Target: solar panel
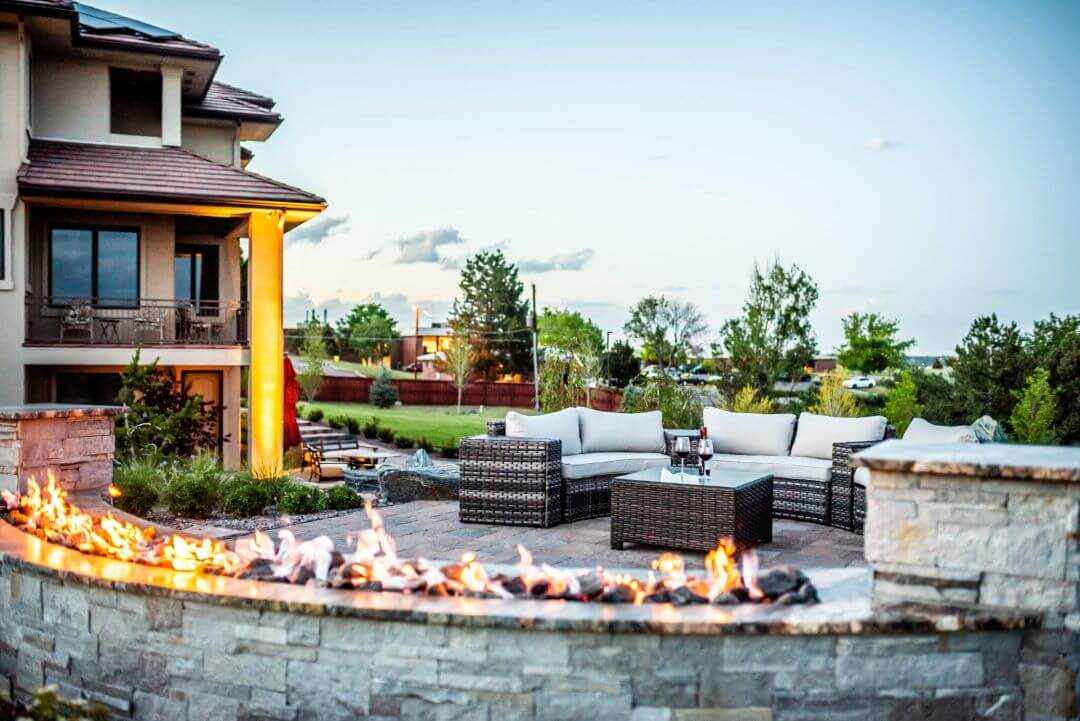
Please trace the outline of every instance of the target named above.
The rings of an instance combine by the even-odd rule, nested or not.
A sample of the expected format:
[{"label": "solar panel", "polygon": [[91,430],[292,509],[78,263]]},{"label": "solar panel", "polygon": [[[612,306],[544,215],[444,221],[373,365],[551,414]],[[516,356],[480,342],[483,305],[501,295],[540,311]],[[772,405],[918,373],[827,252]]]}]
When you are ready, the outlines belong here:
[{"label": "solar panel", "polygon": [[176,38],[181,37],[178,33],[156,26],[80,3],[73,3],[75,9],[79,15],[79,23],[99,32],[132,32],[159,40]]}]

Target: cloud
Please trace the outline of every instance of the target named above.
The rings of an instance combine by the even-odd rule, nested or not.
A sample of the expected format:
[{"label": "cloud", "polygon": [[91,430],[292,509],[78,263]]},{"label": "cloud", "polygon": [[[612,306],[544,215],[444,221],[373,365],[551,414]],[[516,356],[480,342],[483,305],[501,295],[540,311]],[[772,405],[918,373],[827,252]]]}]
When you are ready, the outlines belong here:
[{"label": "cloud", "polygon": [[665,293],[682,293],[687,292],[691,290],[688,286],[671,285],[660,288],[660,292]]},{"label": "cloud", "polygon": [[587,248],[573,253],[553,256],[545,260],[526,260],[518,263],[519,270],[526,273],[544,273],[554,271],[581,271],[596,252],[592,249]]},{"label": "cloud", "polygon": [[902,142],[879,136],[875,136],[864,142],[864,147],[871,152],[882,152],[900,147]]},{"label": "cloud", "polygon": [[304,244],[317,245],[334,236],[340,235],[348,231],[349,216],[340,216],[321,219],[307,223],[285,235],[285,241],[287,245],[293,245]]},{"label": "cloud", "polygon": [[398,323],[399,333],[411,328],[415,323],[415,308],[418,304],[421,309],[421,324],[425,325],[446,320],[451,308],[451,301],[424,299],[416,300],[399,293],[385,295],[375,291],[360,297],[353,298],[340,293],[316,303],[308,292],[302,291],[284,298],[284,322],[287,327],[295,325],[303,321],[308,312],[314,309],[321,320],[325,309],[328,321],[332,324],[338,319],[345,316],[356,305],[366,303],[377,303],[383,306]]},{"label": "cloud", "polygon": [[445,246],[463,244],[465,240],[455,228],[449,227],[441,229],[424,232],[415,235],[400,238],[391,244],[398,247],[399,252],[396,263],[446,263],[440,252],[440,248]]}]

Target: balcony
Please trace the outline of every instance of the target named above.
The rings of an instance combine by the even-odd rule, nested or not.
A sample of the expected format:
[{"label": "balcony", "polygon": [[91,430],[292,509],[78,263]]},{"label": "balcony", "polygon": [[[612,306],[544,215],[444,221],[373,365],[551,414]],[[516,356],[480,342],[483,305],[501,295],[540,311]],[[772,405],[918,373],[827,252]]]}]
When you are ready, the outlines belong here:
[{"label": "balcony", "polygon": [[239,301],[200,301],[196,304],[184,299],[148,299],[68,298],[26,296],[26,344],[30,345],[199,347],[246,346],[248,341],[247,303]]}]

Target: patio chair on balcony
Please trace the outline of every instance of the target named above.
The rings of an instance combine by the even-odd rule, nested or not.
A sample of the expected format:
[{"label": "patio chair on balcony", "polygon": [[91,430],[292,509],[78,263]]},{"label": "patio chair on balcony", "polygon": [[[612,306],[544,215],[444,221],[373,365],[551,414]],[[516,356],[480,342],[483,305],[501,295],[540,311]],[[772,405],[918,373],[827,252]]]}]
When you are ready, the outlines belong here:
[{"label": "patio chair on balcony", "polygon": [[137,340],[140,334],[152,334],[156,333],[159,337],[159,342],[164,342],[164,331],[165,323],[159,309],[153,308],[140,308],[136,315],[132,319],[134,334]]},{"label": "patio chair on balcony", "polygon": [[63,343],[68,333],[75,332],[87,333],[92,344],[94,340],[94,319],[92,306],[88,303],[77,303],[69,306],[65,309],[60,319],[60,342]]},{"label": "patio chair on balcony", "polygon": [[179,305],[178,311],[179,315],[178,322],[178,337],[183,340],[188,341],[203,339],[209,340],[210,323],[199,318],[194,305],[190,303]]}]

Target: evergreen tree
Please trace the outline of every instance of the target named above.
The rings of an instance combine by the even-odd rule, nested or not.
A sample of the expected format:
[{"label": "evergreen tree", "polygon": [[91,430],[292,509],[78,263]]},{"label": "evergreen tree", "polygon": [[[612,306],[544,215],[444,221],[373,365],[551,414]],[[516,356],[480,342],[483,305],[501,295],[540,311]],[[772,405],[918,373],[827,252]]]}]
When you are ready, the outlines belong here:
[{"label": "evergreen tree", "polygon": [[1033,444],[1049,444],[1055,442],[1055,434],[1053,428],[1057,402],[1054,392],[1050,385],[1050,374],[1046,369],[1036,368],[1032,375],[1027,378],[1023,390],[1013,394],[1017,401],[1010,418],[1014,436],[1022,443]]},{"label": "evergreen tree", "polygon": [[952,364],[958,409],[965,422],[970,422],[983,415],[989,415],[1004,425],[1009,422],[1015,402],[1013,391],[1022,387],[1034,367],[1025,338],[1015,322],[1003,323],[994,315],[975,318],[968,333],[956,350],[956,357]]},{"label": "evergreen tree", "polygon": [[527,303],[523,297],[524,287],[518,276],[518,269],[506,260],[501,250],[482,251],[467,259],[461,273],[460,284],[460,295],[453,303],[450,323],[457,331],[472,336],[476,355],[476,374],[492,380],[502,374],[530,374],[532,365],[530,337],[527,331]]}]

